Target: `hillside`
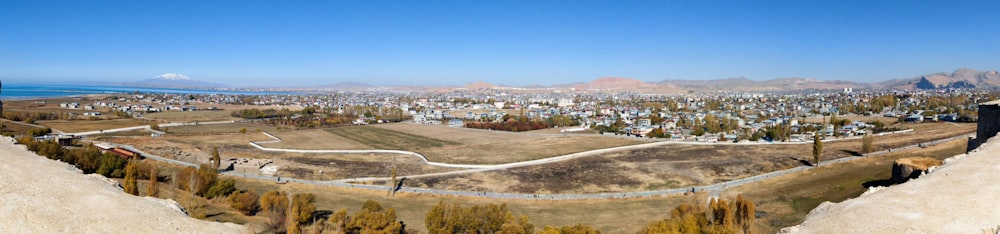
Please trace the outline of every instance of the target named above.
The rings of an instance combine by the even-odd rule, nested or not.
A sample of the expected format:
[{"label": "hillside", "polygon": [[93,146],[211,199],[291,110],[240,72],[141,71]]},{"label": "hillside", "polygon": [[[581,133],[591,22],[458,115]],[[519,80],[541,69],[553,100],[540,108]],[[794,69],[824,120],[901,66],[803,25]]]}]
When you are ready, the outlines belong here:
[{"label": "hillside", "polygon": [[763,81],[755,81],[741,77],[737,78],[733,78],[710,80],[666,80],[658,82],[658,84],[675,86],[686,90],[705,91],[727,90],[744,91],[761,91],[784,90],[819,89],[830,89],[857,88],[868,87],[868,84],[837,80],[825,81],[803,78],[782,78]]},{"label": "hillside", "polygon": [[838,203],[824,203],[810,212],[803,224],[783,229],[781,233],[980,233],[997,228],[1000,223],[1000,203],[994,202],[993,198],[1000,192],[1000,173],[995,173],[998,168],[995,162],[1000,152],[1000,140],[994,138],[973,152],[946,160],[945,164],[931,173],[905,183],[877,190],[871,190],[861,196]]},{"label": "hillside", "polygon": [[951,73],[935,73],[907,79],[897,79],[881,82],[874,85],[877,87],[886,88],[909,89],[924,89],[947,88],[1000,88],[1000,75],[996,70],[984,71],[980,71],[968,68],[961,68]]},{"label": "hillside", "polygon": [[671,85],[664,85],[646,82],[630,78],[612,77],[603,77],[584,83],[576,83],[567,85],[563,85],[563,88],[567,86],[579,90],[604,90],[627,91],[632,91],[650,93],[661,93],[665,94],[674,93],[682,93],[687,90]]},{"label": "hillside", "polygon": [[236,224],[208,222],[191,218],[170,206],[171,201],[129,195],[105,182],[99,176],[82,174],[72,166],[45,158],[28,151],[21,145],[15,145],[12,138],[2,137],[0,141],[0,155],[3,155],[4,163],[0,164],[0,202],[0,233],[246,233],[245,227]]}]

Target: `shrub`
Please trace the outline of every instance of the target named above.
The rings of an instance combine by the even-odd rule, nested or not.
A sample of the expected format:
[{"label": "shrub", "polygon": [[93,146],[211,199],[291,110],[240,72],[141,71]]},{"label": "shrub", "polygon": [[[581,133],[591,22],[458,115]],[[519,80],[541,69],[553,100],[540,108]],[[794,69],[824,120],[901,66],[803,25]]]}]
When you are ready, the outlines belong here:
[{"label": "shrub", "polygon": [[261,212],[258,214],[264,217],[267,226],[274,230],[284,230],[285,219],[289,201],[288,202],[287,194],[281,191],[269,191],[260,197],[260,203]]},{"label": "shrub", "polygon": [[251,191],[237,191],[229,195],[228,199],[230,206],[239,211],[245,215],[253,215],[257,213],[260,209],[259,196],[255,192]]},{"label": "shrub", "polygon": [[212,199],[216,197],[221,197],[228,196],[236,190],[235,185],[235,181],[231,179],[221,179],[223,180],[218,180],[214,183],[211,186],[205,193],[204,197],[208,199]]}]

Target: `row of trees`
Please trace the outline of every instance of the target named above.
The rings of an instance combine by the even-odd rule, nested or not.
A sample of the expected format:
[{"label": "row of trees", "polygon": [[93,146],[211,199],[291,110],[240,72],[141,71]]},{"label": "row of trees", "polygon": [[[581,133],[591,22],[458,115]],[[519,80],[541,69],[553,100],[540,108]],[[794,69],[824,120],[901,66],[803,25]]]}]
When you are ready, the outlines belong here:
[{"label": "row of trees", "polygon": [[683,204],[679,205],[670,212],[670,218],[655,222],[648,225],[640,232],[644,234],[663,233],[753,233],[753,227],[756,221],[756,216],[755,205],[749,200],[739,195],[734,202],[729,202],[725,200],[714,198],[709,202],[708,207],[704,207],[699,205]]},{"label": "row of trees", "polygon": [[[457,204],[440,203],[432,207],[425,217],[425,225],[430,233],[518,233],[527,234],[534,233],[534,226],[526,215],[516,216],[507,208],[506,204],[496,204],[474,205],[467,208]],[[546,226],[541,233],[550,234],[593,234],[601,232],[593,228],[582,224],[578,224],[574,226],[554,227]]]},{"label": "row of trees", "polygon": [[102,153],[97,147],[90,145],[73,149],[68,149],[61,147],[56,141],[37,141],[28,135],[17,139],[18,143],[26,146],[28,150],[33,151],[40,155],[53,160],[59,160],[75,166],[87,174],[93,173],[97,173],[110,178],[123,178],[125,175],[126,159],[110,153]]},{"label": "row of trees", "polygon": [[231,116],[240,118],[249,119],[271,118],[280,117],[289,117],[293,115],[299,113],[286,109],[249,109],[244,109],[242,110],[236,110],[231,113]]},{"label": "row of trees", "polygon": [[513,121],[491,122],[469,122],[465,123],[465,128],[486,129],[492,130],[509,131],[516,132],[536,130],[541,129],[552,128],[554,125],[546,122],[533,120],[531,121]]}]

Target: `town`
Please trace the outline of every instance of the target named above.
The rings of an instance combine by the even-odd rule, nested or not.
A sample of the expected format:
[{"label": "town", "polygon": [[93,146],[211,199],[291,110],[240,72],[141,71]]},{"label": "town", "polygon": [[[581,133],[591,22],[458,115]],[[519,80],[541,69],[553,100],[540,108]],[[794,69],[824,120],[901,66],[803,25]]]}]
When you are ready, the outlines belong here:
[{"label": "town", "polygon": [[[561,127],[565,133],[593,128],[602,134],[701,142],[743,142],[808,141],[818,131],[824,137],[854,136],[882,132],[886,123],[851,120],[852,117],[877,116],[896,118],[903,122],[943,121],[950,122],[975,122],[977,103],[997,97],[997,93],[972,89],[926,90],[814,90],[783,92],[738,93],[734,92],[673,95],[655,95],[605,90],[579,90],[504,88],[472,90],[458,88],[445,92],[368,90],[356,91],[341,91],[334,94],[288,95],[180,95],[162,94],[118,95],[93,103],[60,103],[59,107],[83,112],[66,112],[62,118],[101,117],[102,111],[140,118],[149,113],[195,111],[226,111],[213,105],[249,105],[273,113],[265,117],[281,117],[305,127],[328,126],[331,115],[352,117],[349,123],[357,125],[407,121],[420,124],[483,128],[492,130],[519,131]],[[518,121],[535,123],[519,129],[496,124],[489,125],[481,123],[501,123]],[[49,116],[42,119],[57,119],[61,117]]]}]

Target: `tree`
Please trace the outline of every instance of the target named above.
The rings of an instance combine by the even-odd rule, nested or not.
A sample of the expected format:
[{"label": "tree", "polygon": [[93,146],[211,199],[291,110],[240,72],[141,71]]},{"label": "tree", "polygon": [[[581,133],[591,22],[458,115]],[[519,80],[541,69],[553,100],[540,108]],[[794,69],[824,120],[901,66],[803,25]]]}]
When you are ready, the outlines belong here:
[{"label": "tree", "polygon": [[235,185],[235,181],[232,179],[221,179],[223,180],[218,180],[213,183],[205,193],[204,197],[208,199],[212,199],[216,197],[223,197],[228,196],[236,190]]},{"label": "tree", "polygon": [[259,211],[260,207],[259,198],[257,194],[251,190],[252,191],[237,191],[229,195],[228,199],[230,206],[239,211],[245,215],[254,215]]},{"label": "tree", "polygon": [[152,197],[156,197],[158,193],[158,168],[157,164],[153,163],[150,163],[149,173],[150,171],[149,180],[149,184],[147,187],[147,196]]},{"label": "tree", "polygon": [[715,225],[720,226],[724,229],[729,230],[733,230],[735,221],[734,213],[732,208],[726,200],[719,199],[714,197],[709,204],[712,214],[712,223]]},{"label": "tree", "polygon": [[217,170],[209,165],[205,164],[201,164],[197,169],[195,178],[190,181],[196,185],[191,187],[191,191],[200,196],[205,196],[206,193],[212,186],[216,181],[217,177]]},{"label": "tree", "polygon": [[735,216],[737,225],[742,229],[745,234],[753,233],[753,228],[755,221],[756,216],[755,206],[750,200],[746,199],[740,195],[738,195],[735,202],[736,209]]},{"label": "tree", "polygon": [[[731,203],[720,199],[713,199],[709,202],[708,209],[700,205],[683,204],[679,205],[672,210],[669,218],[649,224],[640,233],[650,234],[657,233],[736,233],[738,228],[743,230],[744,233],[751,233],[753,225],[755,221],[754,217],[755,213],[753,203],[745,199],[740,194],[735,202]],[[699,204],[705,204],[700,202],[695,202]]]},{"label": "tree", "polygon": [[221,158],[217,147],[213,147],[212,152],[212,165],[216,170],[220,167],[221,163]]},{"label": "tree", "polygon": [[289,206],[288,198],[286,193],[279,191],[269,191],[260,197],[260,203],[261,212],[258,214],[265,218],[265,222],[267,226],[274,230],[281,230],[285,229],[284,226],[286,220],[287,210]]},{"label": "tree", "polygon": [[123,187],[126,193],[134,195],[138,195],[137,179],[138,175],[138,164],[134,158],[128,161],[125,171],[125,175]]},{"label": "tree", "polygon": [[292,210],[291,214],[294,215],[294,220],[299,224],[310,223],[313,217],[313,214],[316,210],[315,203],[315,195],[311,193],[306,193],[302,194],[297,194],[293,195],[292,204]]},{"label": "tree", "polygon": [[872,152],[873,152],[873,142],[874,138],[872,134],[868,133],[870,134],[865,134],[862,139],[862,152],[867,155],[868,154]]},{"label": "tree", "polygon": [[347,216],[346,210],[341,210],[330,216],[330,222],[334,224],[338,230],[347,233],[402,233],[405,229],[405,224],[401,221],[397,221],[397,216],[394,208],[389,208],[385,209],[378,203],[369,199],[363,205],[361,210],[352,217]]},{"label": "tree", "polygon": [[818,167],[820,162],[822,159],[822,143],[819,132],[818,130],[814,135],[813,153],[814,160],[816,163],[815,167],[816,166]]},{"label": "tree", "polygon": [[481,206],[476,205],[468,208],[462,207],[456,204],[446,204],[441,202],[430,210],[425,218],[425,224],[430,233],[532,233],[534,228],[526,216],[516,217],[513,213],[508,210],[506,204],[488,204]]},{"label": "tree", "polygon": [[395,160],[394,159],[393,164],[391,170],[391,178],[389,186],[388,185],[389,189],[387,196],[392,195],[397,187],[397,168],[395,164]]}]

